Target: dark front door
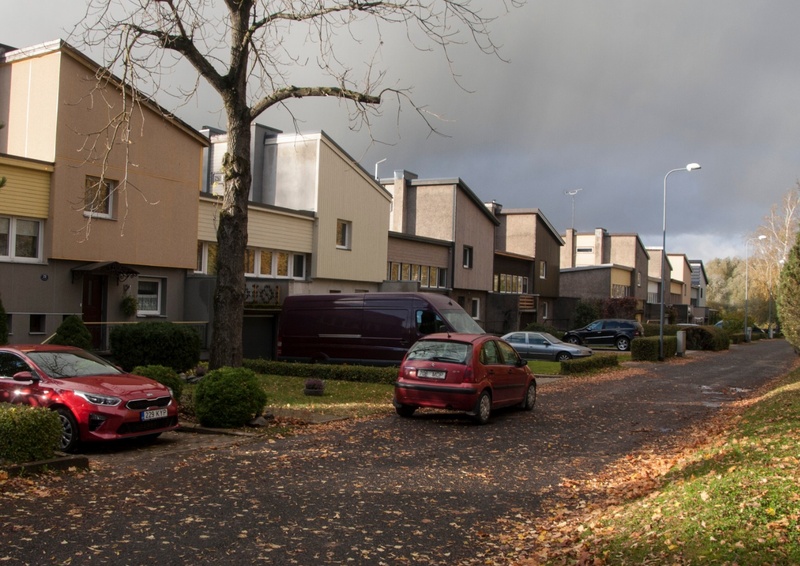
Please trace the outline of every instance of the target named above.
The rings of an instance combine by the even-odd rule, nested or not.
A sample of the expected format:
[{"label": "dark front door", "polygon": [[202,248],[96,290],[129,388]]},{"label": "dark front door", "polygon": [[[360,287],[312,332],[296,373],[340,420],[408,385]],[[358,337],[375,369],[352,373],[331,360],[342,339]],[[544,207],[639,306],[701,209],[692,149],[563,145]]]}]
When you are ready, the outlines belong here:
[{"label": "dark front door", "polygon": [[103,346],[103,335],[101,322],[104,320],[103,299],[107,280],[106,276],[87,274],[83,276],[83,286],[82,309],[83,320],[86,324],[92,336],[92,345],[94,349],[101,349]]}]

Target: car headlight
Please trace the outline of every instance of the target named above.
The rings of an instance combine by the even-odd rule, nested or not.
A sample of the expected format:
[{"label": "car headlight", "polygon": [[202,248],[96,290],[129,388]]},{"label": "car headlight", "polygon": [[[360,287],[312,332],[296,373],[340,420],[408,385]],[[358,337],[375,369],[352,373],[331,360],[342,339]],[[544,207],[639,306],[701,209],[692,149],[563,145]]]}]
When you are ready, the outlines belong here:
[{"label": "car headlight", "polygon": [[75,391],[74,393],[88,402],[94,405],[107,406],[115,406],[121,404],[121,399],[116,397],[89,393],[80,391]]}]

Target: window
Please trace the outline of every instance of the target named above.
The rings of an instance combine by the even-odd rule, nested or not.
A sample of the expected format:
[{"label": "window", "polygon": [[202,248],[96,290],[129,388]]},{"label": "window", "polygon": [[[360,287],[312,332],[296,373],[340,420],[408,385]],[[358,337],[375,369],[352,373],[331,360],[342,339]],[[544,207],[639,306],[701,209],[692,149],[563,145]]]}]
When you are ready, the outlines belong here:
[{"label": "window", "polygon": [[293,272],[292,274],[294,278],[305,278],[305,255],[295,254],[293,257]]},{"label": "window", "polygon": [[159,279],[154,279],[140,278],[138,284],[138,291],[137,295],[138,303],[138,315],[161,315],[162,285],[163,281]]},{"label": "window", "polygon": [[423,288],[447,288],[447,269],[434,266],[421,265],[417,264],[407,264],[396,262],[387,262],[387,280],[392,281],[418,281]]},{"label": "window", "polygon": [[470,313],[473,319],[480,319],[480,299],[476,298],[471,299],[471,308]]},{"label": "window", "polygon": [[339,249],[351,250],[351,241],[352,223],[344,220],[337,220],[336,243],[336,247]]},{"label": "window", "polygon": [[493,291],[499,293],[528,294],[528,278],[523,276],[507,274],[495,274],[494,279]]},{"label": "window", "polygon": [[547,262],[545,261],[541,261],[540,264],[540,271],[539,275],[540,279],[545,279],[547,275]]},{"label": "window", "polygon": [[463,267],[470,269],[473,267],[473,248],[470,246],[463,246]]},{"label": "window", "polygon": [[593,253],[593,248],[591,247],[578,247],[576,250],[577,253]]},{"label": "window", "polygon": [[29,317],[29,334],[45,334],[45,329],[46,315],[42,314],[31,314]]},{"label": "window", "polygon": [[542,320],[544,320],[548,318],[548,303],[543,301],[540,305],[541,316]]},{"label": "window", "polygon": [[260,261],[259,274],[263,276],[267,276],[272,275],[273,271],[272,260],[273,255],[271,251],[263,250],[260,253]]},{"label": "window", "polygon": [[641,272],[637,270],[636,274],[637,280],[637,287],[641,287]]},{"label": "window", "polygon": [[110,180],[92,176],[87,176],[85,180],[85,191],[84,214],[99,217],[111,218],[112,214],[113,194],[117,182]]},{"label": "window", "polygon": [[10,217],[0,217],[0,259],[24,262],[40,261],[41,256],[41,237],[42,221]]}]

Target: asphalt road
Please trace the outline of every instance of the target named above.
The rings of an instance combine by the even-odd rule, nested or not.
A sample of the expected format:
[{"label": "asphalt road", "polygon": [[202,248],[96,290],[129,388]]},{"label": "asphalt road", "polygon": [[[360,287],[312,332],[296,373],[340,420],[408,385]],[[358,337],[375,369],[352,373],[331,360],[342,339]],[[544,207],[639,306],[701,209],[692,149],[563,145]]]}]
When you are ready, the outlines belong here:
[{"label": "asphalt road", "polygon": [[483,559],[480,541],[501,532],[504,519],[536,514],[545,498],[559,497],[559,484],[565,479],[579,479],[644,446],[674,442],[685,429],[789,370],[797,359],[788,343],[777,340],[735,346],[722,353],[691,353],[687,358],[663,364],[632,364],[622,377],[560,380],[541,384],[536,408],[532,413],[509,410],[496,414],[487,426],[477,426],[461,416],[424,413],[407,420],[394,416],[308,428],[303,434],[270,442],[173,433],[151,448],[90,454],[91,472],[39,478],[36,493],[0,495],[0,561],[4,564],[338,564],[466,564]]}]

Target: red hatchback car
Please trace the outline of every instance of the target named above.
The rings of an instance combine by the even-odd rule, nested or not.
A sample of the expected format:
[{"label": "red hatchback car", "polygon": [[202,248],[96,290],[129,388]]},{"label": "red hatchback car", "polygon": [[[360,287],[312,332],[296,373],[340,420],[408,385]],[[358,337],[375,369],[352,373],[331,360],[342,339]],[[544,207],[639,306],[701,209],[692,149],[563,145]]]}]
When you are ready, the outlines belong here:
[{"label": "red hatchback car", "polygon": [[63,429],[59,449],[74,452],[80,443],[136,437],[156,437],[163,432],[178,428],[178,406],[170,389],[154,380],[126,373],[106,361],[78,348],[52,345],[18,345],[0,347],[0,402],[34,405],[50,408],[59,414]]},{"label": "red hatchback car", "polygon": [[395,386],[393,403],[398,414],[403,417],[411,417],[418,407],[435,408],[466,412],[481,424],[486,424],[493,410],[502,407],[516,405],[525,410],[533,409],[536,399],[536,380],[526,363],[508,343],[500,338],[486,334],[431,334],[413,345],[402,361]]}]

